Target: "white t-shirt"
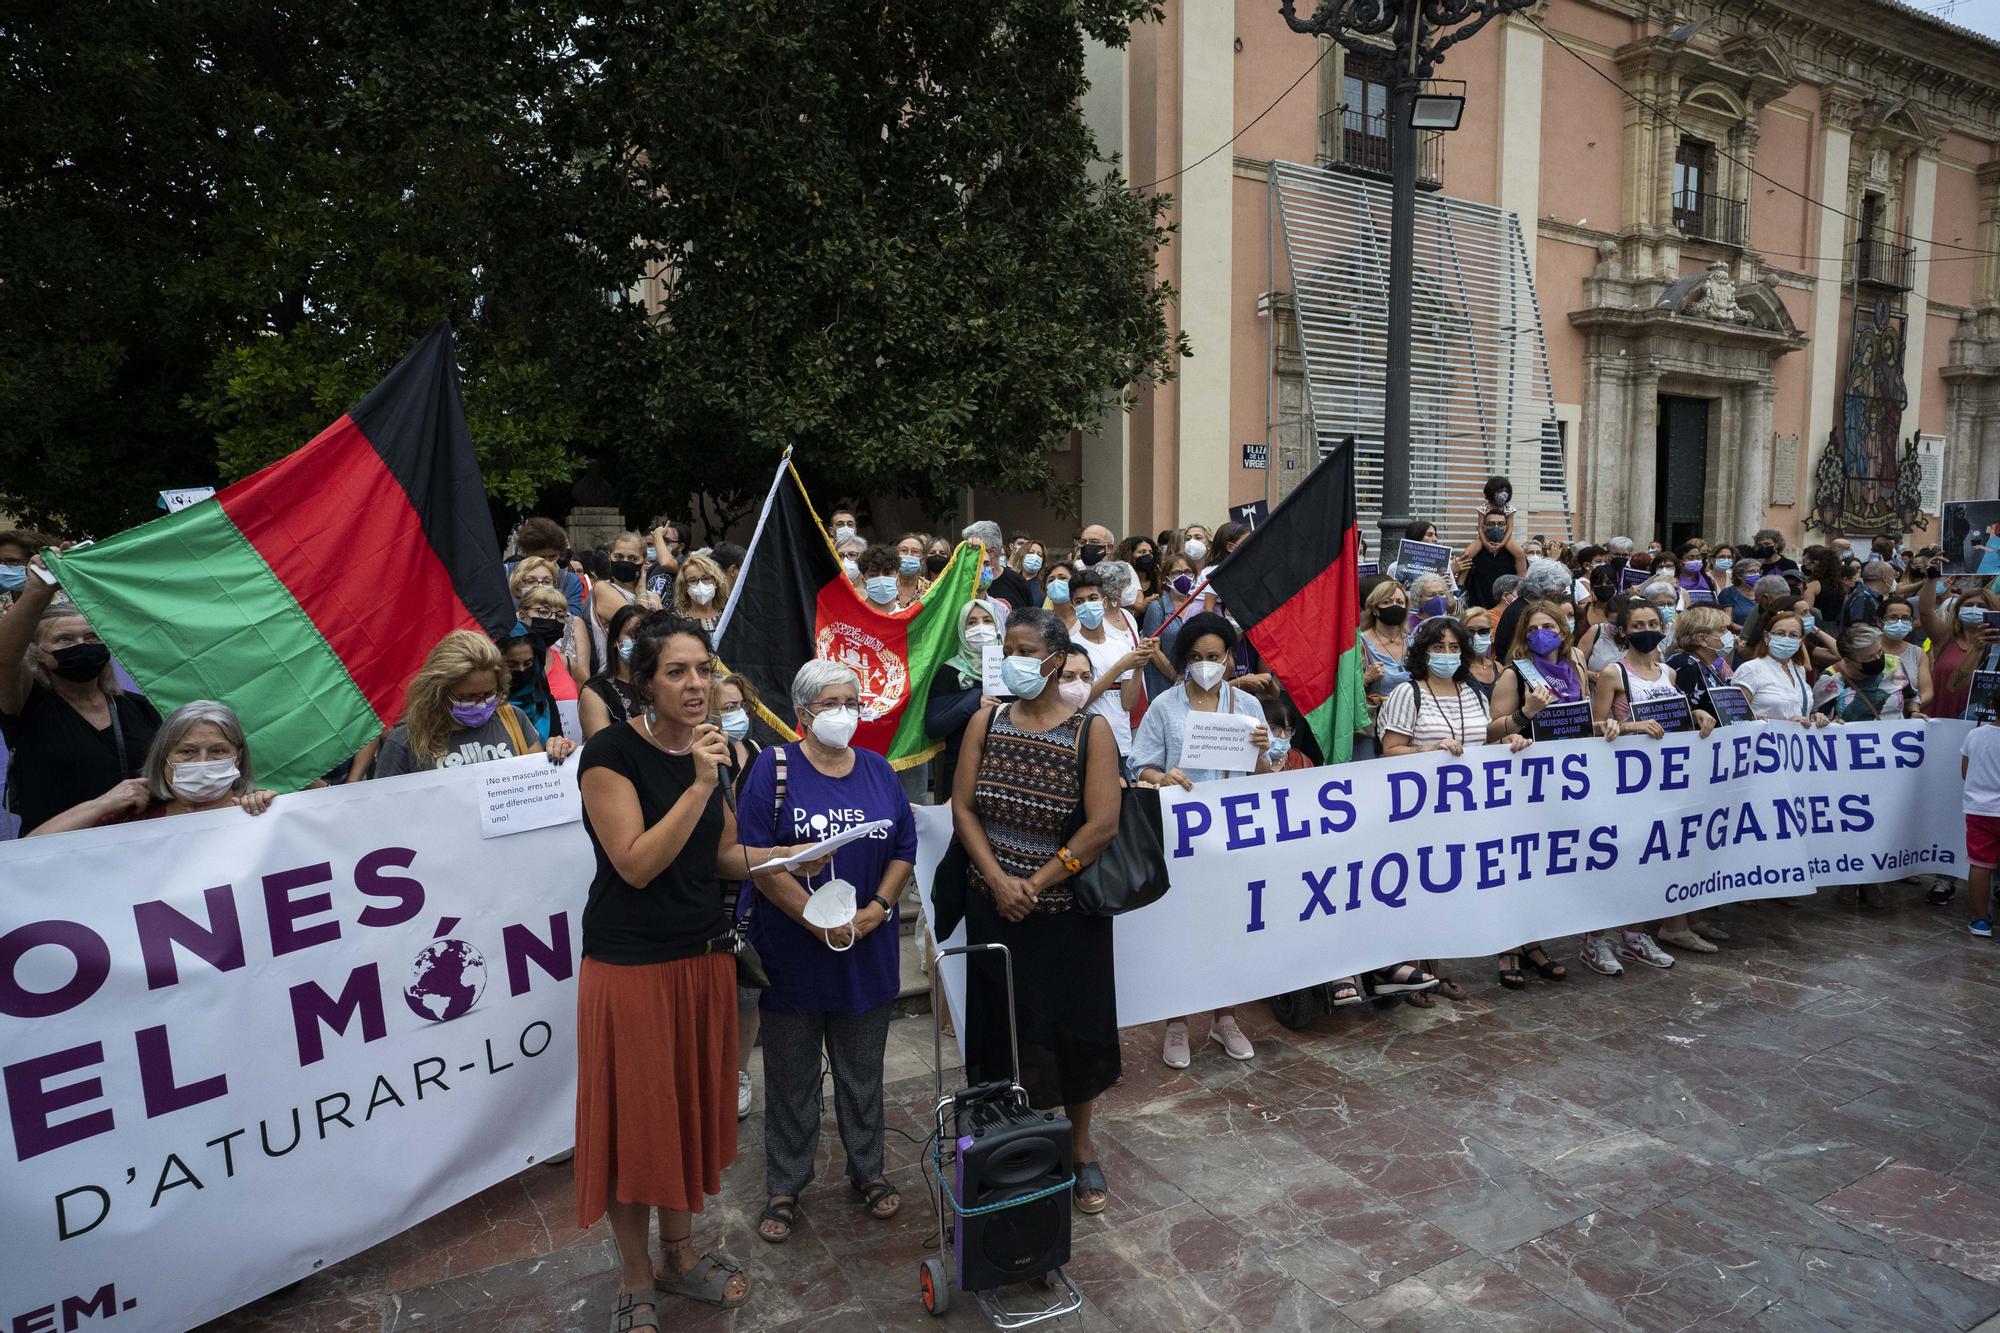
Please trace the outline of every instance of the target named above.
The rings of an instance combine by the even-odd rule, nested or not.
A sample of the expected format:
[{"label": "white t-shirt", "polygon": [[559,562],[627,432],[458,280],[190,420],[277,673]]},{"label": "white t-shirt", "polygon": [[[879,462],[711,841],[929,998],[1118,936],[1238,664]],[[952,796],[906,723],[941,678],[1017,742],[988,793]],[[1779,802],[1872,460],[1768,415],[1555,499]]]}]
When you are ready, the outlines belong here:
[{"label": "white t-shirt", "polygon": [[1750,706],[1755,717],[1765,720],[1788,720],[1795,717],[1810,717],[1813,711],[1808,676],[1803,670],[1767,657],[1757,657],[1744,662],[1734,673],[1732,680],[1750,693]]},{"label": "white t-shirt", "polygon": [[[1137,645],[1136,631],[1128,630],[1130,616],[1121,609],[1115,609],[1107,614],[1104,624],[1104,642],[1092,643],[1079,626],[1071,641],[1081,647],[1090,659],[1094,679],[1105,679],[1108,671]],[[1133,736],[1129,713],[1122,706],[1117,685],[1126,678],[1120,676],[1093,704],[1090,711],[1104,716],[1111,727],[1121,756],[1128,756],[1131,752]]]},{"label": "white t-shirt", "polygon": [[1963,813],[1987,816],[2000,816],[2000,726],[1985,724],[1974,727],[1968,734],[1961,748],[1961,755],[1967,760],[1963,793]]},{"label": "white t-shirt", "polygon": [[1410,737],[1412,744],[1420,748],[1448,739],[1455,739],[1470,747],[1486,743],[1486,729],[1490,714],[1486,700],[1467,683],[1458,684],[1455,702],[1449,694],[1437,699],[1413,681],[1397,686],[1382,703],[1378,716],[1378,734],[1384,738],[1392,732]]}]

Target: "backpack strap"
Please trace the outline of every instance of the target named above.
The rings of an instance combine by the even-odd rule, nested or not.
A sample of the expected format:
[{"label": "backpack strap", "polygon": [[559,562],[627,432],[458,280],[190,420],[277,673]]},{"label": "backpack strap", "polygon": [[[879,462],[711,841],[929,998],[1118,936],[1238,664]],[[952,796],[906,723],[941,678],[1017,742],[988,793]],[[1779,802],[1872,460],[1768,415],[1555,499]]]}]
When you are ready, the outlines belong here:
[{"label": "backpack strap", "polygon": [[[777,843],[779,830],[783,828],[790,832],[785,811],[787,791],[787,768],[788,754],[785,746],[779,744],[774,751],[775,779],[773,801],[773,840]],[[783,841],[789,846],[790,837]]]},{"label": "backpack strap", "polygon": [[510,704],[503,702],[500,707],[499,714],[504,729],[517,756],[528,752],[525,735],[517,716],[517,710]]}]

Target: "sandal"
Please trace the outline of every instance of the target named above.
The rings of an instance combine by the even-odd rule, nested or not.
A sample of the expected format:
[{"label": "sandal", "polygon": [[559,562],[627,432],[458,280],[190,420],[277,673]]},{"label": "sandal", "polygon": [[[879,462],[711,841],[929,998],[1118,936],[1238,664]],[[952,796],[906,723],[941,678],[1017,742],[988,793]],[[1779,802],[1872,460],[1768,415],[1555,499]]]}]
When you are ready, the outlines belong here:
[{"label": "sandal", "polygon": [[[900,1209],[901,1201],[899,1192],[883,1178],[865,1184],[858,1181],[851,1181],[851,1188],[863,1197],[864,1206],[872,1217],[882,1221],[893,1218]],[[890,1204],[884,1212],[882,1205],[886,1203]]]},{"label": "sandal", "polygon": [[[799,1204],[796,1198],[777,1197],[772,1199],[759,1214],[757,1231],[760,1237],[768,1243],[781,1244],[789,1239],[796,1225]],[[765,1229],[765,1222],[775,1223],[782,1229],[775,1234]]]},{"label": "sandal", "polygon": [[1332,1006],[1337,1007],[1361,1003],[1364,997],[1357,978],[1348,976],[1331,983]]},{"label": "sandal", "polygon": [[1384,996],[1431,990],[1439,985],[1439,979],[1412,963],[1401,963],[1390,969],[1379,970],[1371,974],[1376,994]]},{"label": "sandal", "polygon": [[[657,1291],[637,1292],[620,1292],[611,1317],[610,1333],[629,1333],[637,1329],[660,1329],[655,1301],[658,1295]],[[639,1313],[634,1310],[635,1305],[645,1305],[645,1310]]]},{"label": "sandal", "polygon": [[1519,990],[1525,988],[1526,983],[1524,974],[1520,970],[1521,953],[1517,952],[1509,952],[1499,956],[1498,980],[1506,989]]},{"label": "sandal", "polygon": [[[1077,1165],[1074,1170],[1075,1180],[1073,1187],[1076,1211],[1089,1215],[1096,1215],[1103,1212],[1108,1202],[1108,1188],[1100,1162],[1090,1162]],[[1087,1194],[1095,1197],[1086,1198]]]},{"label": "sandal", "polygon": [[1432,994],[1427,991],[1405,993],[1402,997],[1410,1006],[1427,1009],[1434,1007],[1436,1002]]},{"label": "sandal", "polygon": [[1543,946],[1535,945],[1525,950],[1524,955],[1526,961],[1545,979],[1558,982],[1565,980],[1568,974],[1565,966],[1550,959]]},{"label": "sandal", "polygon": [[701,1255],[690,1269],[676,1277],[656,1273],[656,1290],[658,1294],[681,1296],[724,1309],[735,1309],[748,1300],[749,1287],[746,1279],[744,1292],[733,1298],[727,1296],[729,1283],[744,1271],[727,1256],[709,1252]]}]

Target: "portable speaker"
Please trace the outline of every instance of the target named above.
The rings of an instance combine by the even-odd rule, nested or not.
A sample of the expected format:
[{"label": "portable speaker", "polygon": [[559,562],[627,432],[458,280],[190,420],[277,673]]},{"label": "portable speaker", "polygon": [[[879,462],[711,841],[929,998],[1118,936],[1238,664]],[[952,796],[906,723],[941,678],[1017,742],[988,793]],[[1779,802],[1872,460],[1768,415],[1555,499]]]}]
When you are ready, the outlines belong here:
[{"label": "portable speaker", "polygon": [[[955,1122],[958,1130],[955,1191],[966,1208],[985,1208],[1022,1198],[1061,1183],[1071,1175],[1070,1123],[1064,1115],[1032,1112],[1010,1095],[984,1094],[984,1089],[960,1096]],[[959,1289],[969,1293],[1034,1279],[1070,1260],[1073,1195],[1065,1191],[1028,1203],[954,1219],[954,1241]]]}]

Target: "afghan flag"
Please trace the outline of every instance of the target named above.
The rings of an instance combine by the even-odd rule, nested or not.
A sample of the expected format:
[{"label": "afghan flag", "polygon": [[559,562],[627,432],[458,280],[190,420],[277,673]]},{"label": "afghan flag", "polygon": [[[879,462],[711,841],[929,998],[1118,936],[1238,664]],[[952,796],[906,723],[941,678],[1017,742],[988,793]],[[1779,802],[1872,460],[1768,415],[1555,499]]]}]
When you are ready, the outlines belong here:
[{"label": "afghan flag", "polygon": [[292,791],[321,776],[399,718],[407,684],[431,648],[449,630],[470,629],[503,636],[515,621],[483,486],[463,416],[450,325],[441,321],[362,401],[298,451],[186,509],[69,553],[43,553],[62,586],[140,685],[164,709],[207,697],[229,705],[244,722],[258,785]]},{"label": "afghan flag", "polygon": [[1359,536],[1353,474],[1353,440],[1322,463],[1211,573],[1209,581],[1306,718],[1327,763],[1351,759],[1354,732],[1367,726],[1363,672],[1358,643],[1360,605],[1358,567]]},{"label": "afghan flag", "polygon": [[782,735],[797,739],[790,722],[790,687],[799,666],[816,656],[853,667],[860,682],[861,721],[853,744],[883,754],[898,771],[921,764],[942,748],[923,730],[927,698],[935,672],[958,651],[957,614],[975,594],[984,547],[962,542],[918,605],[888,613],[868,603],[846,578],[826,530],[813,510],[787,454],[770,490],[716,637],[716,654],[726,669],[747,675],[762,696],[761,717]]}]

